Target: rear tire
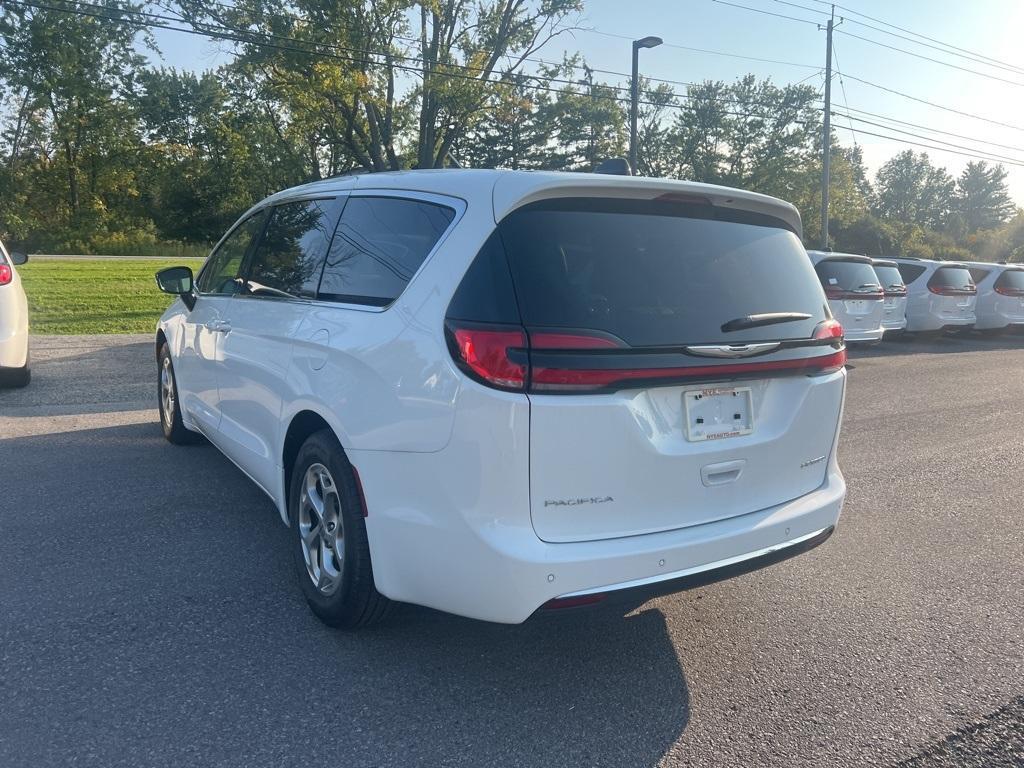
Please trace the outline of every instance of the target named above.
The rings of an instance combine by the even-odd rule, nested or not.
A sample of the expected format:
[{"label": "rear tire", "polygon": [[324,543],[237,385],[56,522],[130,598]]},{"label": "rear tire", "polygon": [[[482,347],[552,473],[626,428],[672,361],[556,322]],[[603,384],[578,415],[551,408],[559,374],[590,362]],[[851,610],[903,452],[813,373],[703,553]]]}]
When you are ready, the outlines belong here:
[{"label": "rear tire", "polygon": [[28,363],[22,368],[8,369],[0,373],[0,387],[11,388],[24,388],[31,382],[31,371]]},{"label": "rear tire", "polygon": [[158,396],[160,419],[162,430],[165,437],[170,443],[177,445],[193,444],[200,439],[199,435],[185,427],[182,420],[175,375],[168,345],[165,343],[161,345],[158,357]]},{"label": "rear tire", "polygon": [[308,438],[300,449],[293,466],[288,499],[289,522],[293,537],[293,556],[301,590],[314,614],[328,626],[353,629],[380,623],[389,613],[392,602],[376,591],[363,512],[363,503],[353,469],[331,430],[321,430]]}]

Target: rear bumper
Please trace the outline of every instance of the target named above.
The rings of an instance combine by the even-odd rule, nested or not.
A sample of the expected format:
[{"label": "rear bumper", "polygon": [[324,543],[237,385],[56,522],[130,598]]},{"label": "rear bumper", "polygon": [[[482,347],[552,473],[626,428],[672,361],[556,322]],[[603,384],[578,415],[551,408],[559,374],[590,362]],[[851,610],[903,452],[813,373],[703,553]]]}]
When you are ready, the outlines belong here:
[{"label": "rear bumper", "polygon": [[19,323],[19,326],[4,328],[0,323],[0,369],[22,369],[28,364],[28,329]]},{"label": "rear bumper", "polygon": [[905,316],[897,320],[883,321],[882,328],[884,332],[900,331],[906,328],[907,322]]},{"label": "rear bumper", "polygon": [[847,342],[865,342],[878,341],[883,337],[884,327],[880,325],[878,328],[863,330],[865,329],[853,329],[849,330],[845,329],[844,337]]},{"label": "rear bumper", "polygon": [[[824,484],[810,494],[774,507],[719,521],[666,532],[587,542],[549,543],[538,539],[525,516],[523,525],[497,525],[452,511],[411,511],[411,498],[393,506],[386,502],[388,484],[395,487],[394,453],[378,465],[379,452],[354,452],[353,459],[363,481],[370,507],[367,523],[376,586],[387,597],[477,619],[503,623],[521,623],[551,599],[583,593],[614,591],[632,597],[642,593],[661,594],[744,573],[796,554],[824,540],[839,518],[845,494],[845,483],[833,456]],[[397,475],[410,479],[400,468]]]},{"label": "rear bumper", "polygon": [[559,600],[570,600],[574,598],[590,596],[606,596],[609,602],[626,601],[644,601],[670,594],[707,585],[746,574],[786,560],[815,548],[829,539],[835,530],[835,525],[824,529],[757,551],[667,574],[601,588],[591,589],[560,596]]}]

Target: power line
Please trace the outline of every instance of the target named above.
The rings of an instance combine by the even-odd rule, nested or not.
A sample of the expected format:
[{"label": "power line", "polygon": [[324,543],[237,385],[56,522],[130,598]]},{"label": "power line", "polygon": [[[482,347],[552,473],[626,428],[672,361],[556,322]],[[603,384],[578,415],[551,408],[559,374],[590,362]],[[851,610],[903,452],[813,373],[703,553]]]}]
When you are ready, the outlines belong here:
[{"label": "power line", "polygon": [[[882,134],[870,132],[865,130],[860,130],[861,134],[890,140],[899,143],[921,147],[935,151],[944,152],[979,159],[992,161],[992,158],[987,157],[973,153],[959,151],[922,143]],[[1024,162],[1012,161],[1007,160],[1002,162],[1009,165],[1024,167]],[[835,126],[844,130],[852,130],[846,126],[839,125]]]},{"label": "power line", "polygon": [[810,20],[773,12],[762,9],[731,2],[724,0],[712,0],[712,2],[759,13],[771,16],[804,23],[811,24],[817,26],[819,22]]},{"label": "power line", "polygon": [[1006,123],[950,107],[938,104],[870,81],[847,74],[847,78],[871,87],[920,103],[945,111],[1003,127],[1024,132],[1024,127]]},{"label": "power line", "polygon": [[[848,112],[849,110],[848,97],[845,89],[845,85],[839,63],[837,51],[833,43],[832,51],[836,62],[836,69],[839,79],[844,104]],[[857,138],[851,121],[850,128],[855,149],[857,146]]]},{"label": "power line", "polygon": [[[945,47],[951,49],[948,53],[955,55],[954,50],[991,62],[995,65],[1018,71],[1024,71],[1024,67],[1020,67],[984,54],[941,41],[934,38],[891,23],[837,3],[833,3],[829,0],[810,0],[816,3],[829,6],[833,5],[849,13],[869,20]],[[867,25],[854,19],[847,20],[865,26]]]},{"label": "power line", "polygon": [[880,47],[895,51],[917,58],[981,77],[1017,86],[1024,87],[1024,82],[1009,79],[972,69],[914,52],[842,30],[835,30],[845,36],[860,40]]},{"label": "power line", "polygon": [[1014,151],[1024,152],[1024,147],[1012,145],[1007,145],[999,143],[947,131],[920,124],[902,120],[881,114],[859,109],[854,107],[846,106],[847,111],[882,119],[897,124],[916,128],[931,132],[975,142]]},{"label": "power line", "polygon": [[[977,153],[979,157],[983,155],[989,156],[989,159],[1024,165],[1024,159],[1004,156],[989,151],[954,143],[928,136],[923,136],[913,132],[846,114],[833,111],[834,115],[858,122],[921,139],[940,144]],[[856,130],[851,125],[848,130],[852,132]],[[901,142],[901,139],[894,139]]]}]

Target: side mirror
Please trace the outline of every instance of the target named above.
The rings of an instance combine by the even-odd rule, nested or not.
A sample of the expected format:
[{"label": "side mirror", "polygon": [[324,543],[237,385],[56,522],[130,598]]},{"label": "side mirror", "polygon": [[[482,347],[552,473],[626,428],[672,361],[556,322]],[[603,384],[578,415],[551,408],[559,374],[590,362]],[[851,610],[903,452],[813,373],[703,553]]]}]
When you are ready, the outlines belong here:
[{"label": "side mirror", "polygon": [[190,310],[194,305],[195,299],[193,292],[193,274],[191,268],[184,266],[177,266],[163,269],[156,273],[155,277],[158,288],[163,292],[181,297]]},{"label": "side mirror", "polygon": [[179,295],[192,292],[193,286],[193,273],[189,267],[177,266],[163,269],[157,272],[155,276],[158,288],[163,292],[175,295]]},{"label": "side mirror", "polygon": [[23,252],[15,251],[9,254],[10,258],[12,262],[15,266],[19,266],[25,264],[28,260],[28,254]]}]

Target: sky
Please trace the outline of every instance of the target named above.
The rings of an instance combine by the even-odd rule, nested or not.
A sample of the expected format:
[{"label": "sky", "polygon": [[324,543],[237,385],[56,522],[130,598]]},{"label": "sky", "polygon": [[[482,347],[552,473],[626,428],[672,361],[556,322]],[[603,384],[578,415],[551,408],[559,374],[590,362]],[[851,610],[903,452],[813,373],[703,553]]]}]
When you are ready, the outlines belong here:
[{"label": "sky", "polygon": [[[841,143],[861,145],[871,175],[891,156],[906,148],[927,151],[932,161],[956,176],[972,158],[867,135],[867,131],[935,145],[937,138],[973,150],[1020,159],[1021,166],[1007,166],[1011,194],[1021,206],[1024,202],[1024,0],[846,0],[836,10],[837,31],[834,37],[833,109],[855,108],[968,138],[960,138],[904,125],[883,128],[856,122],[832,118]],[[825,32],[810,24],[734,6],[741,5],[812,22],[825,22],[829,8],[817,0],[728,0],[736,5],[710,0],[587,0],[577,30],[556,38],[537,56],[558,61],[564,52],[581,52],[592,67],[626,73],[630,67],[630,40],[649,35],[662,36],[665,46],[641,51],[641,72],[646,76],[690,82],[708,79],[731,81],[750,72],[780,85],[800,81],[819,87],[824,84]],[[230,60],[230,44],[158,29],[156,36],[164,65],[198,71]],[[865,15],[1003,63],[1020,72],[958,57],[880,32],[863,24],[909,37],[906,33],[870,20]],[[941,110],[856,81],[866,81],[1003,125]],[[867,38],[981,73],[966,72],[858,39]],[[924,140],[896,132],[894,128],[931,137]],[[780,61],[788,64],[741,59],[736,55]],[[717,51],[726,56],[688,50],[684,47]],[[888,122],[860,113],[861,118],[881,123]],[[614,75],[597,75],[614,81]]]}]

